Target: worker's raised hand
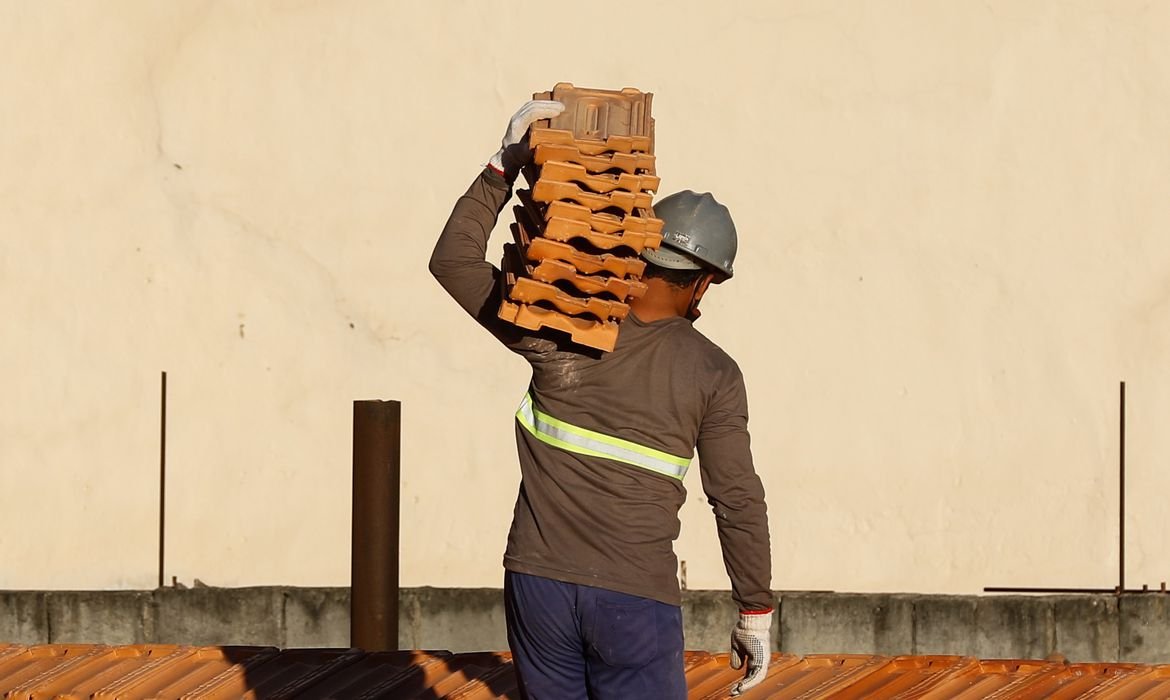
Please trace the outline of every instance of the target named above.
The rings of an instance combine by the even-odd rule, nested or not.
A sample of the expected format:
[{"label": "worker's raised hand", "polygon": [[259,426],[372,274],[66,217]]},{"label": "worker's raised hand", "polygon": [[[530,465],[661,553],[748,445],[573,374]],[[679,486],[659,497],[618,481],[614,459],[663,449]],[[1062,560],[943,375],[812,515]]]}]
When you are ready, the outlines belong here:
[{"label": "worker's raised hand", "polygon": [[514,180],[522,166],[531,161],[531,153],[527,140],[527,134],[530,127],[534,122],[544,119],[549,119],[560,114],[565,108],[561,102],[549,100],[533,100],[525,104],[511,118],[501,143],[501,149],[489,159],[489,166],[501,173],[510,181]]},{"label": "worker's raised hand", "polygon": [[737,696],[762,682],[766,676],[771,657],[770,646],[770,633],[772,618],[772,611],[765,612],[741,612],[738,620],[731,633],[731,668],[738,670],[746,665],[745,678],[734,686],[731,692],[731,696]]}]

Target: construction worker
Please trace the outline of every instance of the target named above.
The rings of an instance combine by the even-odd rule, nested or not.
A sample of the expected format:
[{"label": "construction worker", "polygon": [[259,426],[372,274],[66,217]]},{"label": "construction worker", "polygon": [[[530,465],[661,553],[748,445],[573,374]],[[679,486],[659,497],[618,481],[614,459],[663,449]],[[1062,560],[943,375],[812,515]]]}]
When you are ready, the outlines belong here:
[{"label": "construction worker", "polygon": [[740,612],[731,632],[732,668],[747,668],[735,694],[762,682],[769,662],[773,596],[770,590],[770,544],[763,488],[753,466],[747,428],[747,398],[737,363],[691,325],[707,287],[730,278],[738,239],[729,212],[710,195],[684,191],[658,201],[654,213],[665,222],[662,247],[645,251],[647,293],[632,301],[613,352],[602,353],[578,346],[557,332],[533,333],[499,320],[501,272],[484,259],[488,239],[520,168],[531,158],[526,136],[532,122],[559,114],[564,106],[555,101],[532,101],[512,116],[500,149],[455,205],[430,258],[430,271],[450,295],[500,342],[529,361],[533,377],[516,417],[516,435],[522,478],[505,555],[505,607],[510,647],[525,697],[543,700],[598,698],[685,699],[681,598],[673,543],[680,531],[678,512],[686,497],[682,479],[697,446],[703,489],[714,511],[725,564]]}]

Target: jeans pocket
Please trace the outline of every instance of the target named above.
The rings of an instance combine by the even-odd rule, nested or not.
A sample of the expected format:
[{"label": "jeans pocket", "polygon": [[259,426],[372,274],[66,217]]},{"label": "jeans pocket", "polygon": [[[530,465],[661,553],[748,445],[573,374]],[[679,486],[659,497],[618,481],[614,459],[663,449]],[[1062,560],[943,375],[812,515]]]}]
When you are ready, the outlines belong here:
[{"label": "jeans pocket", "polygon": [[592,650],[606,665],[617,667],[642,667],[655,658],[658,652],[658,628],[656,616],[656,609],[659,603],[653,600],[621,594],[611,594],[613,598],[600,597],[596,602],[593,618],[592,632],[589,641]]}]

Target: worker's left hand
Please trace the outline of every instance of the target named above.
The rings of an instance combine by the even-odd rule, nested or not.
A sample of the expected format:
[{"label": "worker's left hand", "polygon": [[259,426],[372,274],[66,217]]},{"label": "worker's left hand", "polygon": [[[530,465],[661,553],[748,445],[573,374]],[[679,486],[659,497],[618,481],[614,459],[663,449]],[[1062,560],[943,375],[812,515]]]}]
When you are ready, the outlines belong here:
[{"label": "worker's left hand", "polygon": [[741,612],[738,620],[731,633],[731,668],[738,670],[746,665],[746,677],[732,688],[731,695],[736,696],[762,682],[765,678],[771,657],[770,644],[770,633],[772,618],[772,611],[765,612]]},{"label": "worker's left hand", "polygon": [[528,130],[534,122],[544,119],[549,119],[562,113],[565,108],[562,102],[550,100],[533,100],[525,104],[511,118],[501,144],[501,148],[489,159],[489,166],[501,173],[511,182],[518,174],[521,167],[531,161],[532,156],[527,139]]}]

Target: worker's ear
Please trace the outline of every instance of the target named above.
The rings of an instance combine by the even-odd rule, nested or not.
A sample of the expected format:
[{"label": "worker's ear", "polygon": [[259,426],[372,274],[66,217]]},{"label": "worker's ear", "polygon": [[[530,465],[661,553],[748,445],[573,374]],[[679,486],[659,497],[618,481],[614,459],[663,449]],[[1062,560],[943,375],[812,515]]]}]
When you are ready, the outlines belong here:
[{"label": "worker's ear", "polygon": [[697,281],[693,298],[695,304],[696,306],[712,283],[715,275],[712,273],[708,273],[703,276]]},{"label": "worker's ear", "polygon": [[698,307],[701,299],[714,279],[714,275],[710,273],[704,275],[696,281],[689,299],[684,317],[692,321],[697,320],[701,314]]}]

